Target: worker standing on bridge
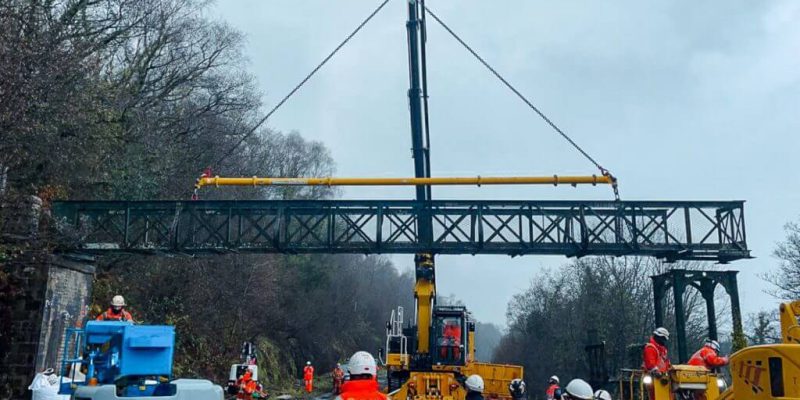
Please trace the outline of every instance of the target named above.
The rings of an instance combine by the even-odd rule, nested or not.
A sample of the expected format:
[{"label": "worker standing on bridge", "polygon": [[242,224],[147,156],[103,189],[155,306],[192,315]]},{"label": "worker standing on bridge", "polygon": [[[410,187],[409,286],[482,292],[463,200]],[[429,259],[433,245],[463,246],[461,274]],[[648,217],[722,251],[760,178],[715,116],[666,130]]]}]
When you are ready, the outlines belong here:
[{"label": "worker standing on bridge", "polygon": [[561,396],[561,389],[559,385],[560,382],[558,376],[553,376],[549,377],[548,387],[546,391],[546,400],[555,400]]},{"label": "worker standing on bridge", "polygon": [[358,351],[351,357],[347,366],[349,376],[349,380],[342,385],[341,392],[334,400],[386,400],[387,396],[380,392],[377,380],[377,367],[375,359],[370,353],[363,351]]},{"label": "worker standing on bridge", "polygon": [[484,388],[484,382],[481,376],[476,374],[473,374],[467,378],[465,382],[465,386],[467,390],[465,400],[484,400],[483,394]]},{"label": "worker standing on bridge", "polygon": [[111,303],[109,308],[98,316],[95,320],[102,321],[125,321],[134,322],[132,317],[130,313],[124,309],[126,306],[125,299],[120,295],[115,295],[112,299]]},{"label": "worker standing on bridge", "polygon": [[719,356],[720,345],[717,340],[706,339],[704,345],[701,349],[694,353],[688,362],[688,365],[700,366],[704,366],[706,369],[711,370],[722,367],[728,364],[728,358]]},{"label": "worker standing on bridge", "polygon": [[305,389],[307,393],[312,393],[313,387],[314,369],[310,361],[307,361],[303,371],[303,374]]}]

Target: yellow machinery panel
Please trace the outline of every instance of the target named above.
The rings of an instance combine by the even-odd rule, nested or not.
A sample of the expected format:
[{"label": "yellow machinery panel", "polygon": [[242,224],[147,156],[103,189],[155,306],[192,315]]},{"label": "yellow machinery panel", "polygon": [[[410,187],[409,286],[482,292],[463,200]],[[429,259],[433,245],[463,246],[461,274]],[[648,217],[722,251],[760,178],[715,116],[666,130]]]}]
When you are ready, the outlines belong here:
[{"label": "yellow machinery panel", "polygon": [[731,388],[724,394],[723,398],[740,400],[745,399],[800,399],[800,345],[790,344],[774,344],[748,347],[737,352],[732,355],[730,364],[732,380]]},{"label": "yellow machinery panel", "polygon": [[[713,400],[720,398],[721,381],[718,376],[702,367],[683,365],[674,365],[667,374],[661,377],[655,377],[638,370],[627,370],[628,378],[620,380],[620,398],[626,400],[668,400],[688,398]],[[649,399],[647,392],[652,392],[655,399]]]},{"label": "yellow machinery panel", "polygon": [[411,372],[408,380],[397,390],[387,395],[394,400],[405,400],[409,399],[418,400],[424,399],[429,400],[453,400],[464,399],[466,395],[465,391],[455,378],[454,374],[437,372]]},{"label": "yellow machinery panel", "polygon": [[465,375],[478,374],[483,378],[485,386],[484,398],[510,398],[508,388],[512,379],[523,379],[523,367],[515,365],[507,365],[475,362],[470,365],[468,370],[465,370]]},{"label": "yellow machinery panel", "polygon": [[510,399],[508,388],[510,381],[523,376],[523,367],[511,365],[480,363],[475,362],[459,369],[449,366],[436,366],[432,372],[411,372],[408,380],[397,390],[388,394],[391,399],[396,400],[463,400],[466,396],[466,391],[456,378],[456,372],[466,377],[473,374],[479,374],[484,380],[485,389],[483,394],[485,399]]},{"label": "yellow machinery panel", "polygon": [[410,355],[406,354],[391,353],[387,355],[386,365],[390,367],[395,367],[401,369],[406,369],[409,364],[409,356]]}]

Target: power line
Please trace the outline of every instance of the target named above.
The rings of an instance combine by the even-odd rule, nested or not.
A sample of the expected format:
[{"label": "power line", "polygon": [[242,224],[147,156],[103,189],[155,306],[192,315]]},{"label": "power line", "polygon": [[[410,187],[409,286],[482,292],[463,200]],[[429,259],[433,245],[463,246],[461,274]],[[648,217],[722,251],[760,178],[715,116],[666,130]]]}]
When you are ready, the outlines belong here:
[{"label": "power line", "polygon": [[215,166],[228,157],[248,138],[260,127],[291,97],[314,75],[346,44],[391,0],[385,0],[370,14],[328,55],[307,75],[262,118],[239,139],[236,144],[214,163]]},{"label": "power line", "polygon": [[602,166],[549,118],[526,97],[493,68],[490,64],[466,43],[447,25],[432,11],[426,6],[425,11],[429,14],[457,41],[467,50],[510,90],[535,112],[551,127],[566,140],[587,159],[599,169],[602,174],[608,176],[614,180],[613,186],[615,197],[618,201],[619,196],[616,178],[606,169]]}]

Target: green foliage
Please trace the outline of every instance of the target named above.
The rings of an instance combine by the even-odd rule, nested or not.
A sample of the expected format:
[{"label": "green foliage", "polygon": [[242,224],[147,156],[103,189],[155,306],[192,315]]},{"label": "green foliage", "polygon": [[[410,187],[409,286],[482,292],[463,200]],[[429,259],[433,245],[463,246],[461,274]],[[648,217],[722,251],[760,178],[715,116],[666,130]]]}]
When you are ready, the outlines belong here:
[{"label": "green foliage", "polygon": [[747,347],[747,340],[744,332],[734,330],[731,335],[732,345],[732,352],[735,352]]}]

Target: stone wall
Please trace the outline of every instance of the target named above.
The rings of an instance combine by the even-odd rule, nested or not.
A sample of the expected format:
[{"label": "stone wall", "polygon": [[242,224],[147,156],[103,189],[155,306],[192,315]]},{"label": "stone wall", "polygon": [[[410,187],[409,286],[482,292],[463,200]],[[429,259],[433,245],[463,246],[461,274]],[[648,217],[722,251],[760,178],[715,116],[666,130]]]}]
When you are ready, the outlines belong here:
[{"label": "stone wall", "polygon": [[34,196],[10,198],[7,196],[0,198],[0,399],[18,399],[31,398],[27,388],[36,372],[50,367],[58,369],[63,349],[63,339],[66,328],[80,325],[84,322],[91,296],[94,269],[91,258],[74,255],[52,255],[46,242],[39,234],[42,202]]},{"label": "stone wall", "polygon": [[87,316],[91,298],[91,292],[95,268],[90,264],[91,260],[68,255],[54,256],[50,260],[46,289],[45,301],[43,306],[40,332],[36,357],[36,371],[50,368],[59,369],[64,352],[64,339],[67,328],[82,326]]},{"label": "stone wall", "polygon": [[3,312],[3,323],[0,327],[0,376],[0,398],[22,398],[33,376],[40,332],[42,311],[45,300],[48,271],[46,254],[34,251],[14,255],[13,259],[5,260],[2,264],[4,291],[1,307]]}]

